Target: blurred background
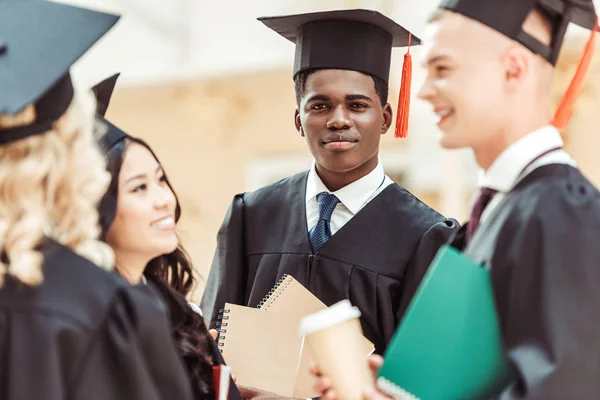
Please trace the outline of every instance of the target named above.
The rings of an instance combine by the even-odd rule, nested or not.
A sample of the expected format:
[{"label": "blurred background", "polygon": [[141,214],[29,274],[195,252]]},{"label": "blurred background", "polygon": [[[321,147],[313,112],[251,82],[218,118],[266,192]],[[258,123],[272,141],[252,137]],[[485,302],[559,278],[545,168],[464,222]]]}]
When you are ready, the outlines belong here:
[{"label": "blurred background", "polygon": [[[423,33],[425,21],[439,0],[303,0],[228,0],[56,0],[121,14],[122,18],[114,29],[74,66],[74,78],[80,85],[91,86],[116,72],[121,74],[106,117],[131,134],[149,142],[163,163],[182,204],[181,237],[195,264],[198,284],[192,300],[199,301],[212,260],[218,228],[235,193],[252,190],[309,168],[312,160],[304,141],[296,131],[293,122],[295,102],[292,72],[294,45],[268,29],[255,19],[260,16],[367,7],[382,12],[419,36]],[[394,140],[392,128],[384,138],[380,157],[389,176],[445,215],[465,221],[478,170],[469,151],[442,151],[437,144],[437,129],[429,106],[413,98],[408,138]],[[568,149],[594,183],[600,185],[600,158],[597,154],[600,142],[600,56],[596,56],[571,123],[564,135]],[[557,69],[554,102],[558,102],[574,71],[587,37],[587,31],[573,27],[569,32]],[[390,99],[395,110],[405,49],[394,49],[390,85]],[[413,97],[424,75],[418,67],[418,48],[414,48]]]}]

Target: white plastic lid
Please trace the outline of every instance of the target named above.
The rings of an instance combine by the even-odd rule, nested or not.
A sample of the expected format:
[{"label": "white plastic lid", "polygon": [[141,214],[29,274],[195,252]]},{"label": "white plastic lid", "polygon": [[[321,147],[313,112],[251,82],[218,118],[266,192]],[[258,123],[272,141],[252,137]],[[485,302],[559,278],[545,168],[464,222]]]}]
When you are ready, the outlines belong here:
[{"label": "white plastic lid", "polygon": [[305,317],[300,321],[299,330],[300,335],[310,334],[330,327],[354,318],[359,318],[361,314],[360,310],[356,307],[351,305],[350,300],[343,300],[326,309],[309,315]]}]

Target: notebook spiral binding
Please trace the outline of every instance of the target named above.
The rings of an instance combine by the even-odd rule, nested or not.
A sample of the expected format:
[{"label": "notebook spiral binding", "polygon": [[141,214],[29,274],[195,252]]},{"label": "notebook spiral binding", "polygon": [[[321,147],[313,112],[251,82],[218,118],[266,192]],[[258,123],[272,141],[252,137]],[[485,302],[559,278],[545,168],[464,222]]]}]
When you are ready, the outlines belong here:
[{"label": "notebook spiral binding", "polygon": [[[258,309],[267,309],[273,302],[290,283],[287,279],[291,276],[288,274],[284,274],[274,286],[262,299],[257,306]],[[271,298],[276,292],[275,297]]]},{"label": "notebook spiral binding", "polygon": [[230,311],[230,309],[220,309],[218,315],[216,324],[218,333],[217,340],[217,345],[219,348],[220,353],[223,353],[222,347],[224,347],[226,338],[224,334],[228,331],[225,329],[228,325],[228,323],[222,321],[227,321],[230,317],[227,315]]},{"label": "notebook spiral binding", "polygon": [[378,386],[385,392],[390,395],[407,400],[420,400],[418,397],[409,392],[405,390],[399,386],[383,377],[378,377],[377,382]]}]

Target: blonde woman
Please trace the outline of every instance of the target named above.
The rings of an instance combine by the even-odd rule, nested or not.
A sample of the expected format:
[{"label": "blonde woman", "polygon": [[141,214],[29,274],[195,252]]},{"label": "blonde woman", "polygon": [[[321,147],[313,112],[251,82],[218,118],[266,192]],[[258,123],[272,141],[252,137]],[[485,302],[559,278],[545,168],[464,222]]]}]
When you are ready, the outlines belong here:
[{"label": "blonde woman", "polygon": [[[118,17],[42,0],[2,1],[0,11],[0,400],[41,399],[132,400],[191,399],[191,391],[186,373],[173,345],[164,308],[153,293],[142,287],[133,288],[111,271],[114,257],[109,247],[96,239],[99,233],[97,205],[110,180],[93,133],[95,102],[90,93],[75,93],[68,68],[117,21]],[[44,55],[52,60],[37,59]]]}]

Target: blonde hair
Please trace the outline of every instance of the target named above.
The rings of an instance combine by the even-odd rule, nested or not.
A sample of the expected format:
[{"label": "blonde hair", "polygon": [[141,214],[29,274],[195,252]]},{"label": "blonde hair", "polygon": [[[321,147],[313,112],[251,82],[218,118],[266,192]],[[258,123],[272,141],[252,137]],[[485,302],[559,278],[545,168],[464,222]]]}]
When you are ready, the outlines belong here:
[{"label": "blonde hair", "polygon": [[[114,256],[110,247],[96,239],[99,235],[97,204],[107,188],[110,178],[105,168],[105,162],[94,135],[94,122],[95,102],[91,93],[76,93],[71,105],[50,131],[0,146],[0,254],[0,286],[7,274],[28,285],[37,285],[43,281],[42,261],[44,256],[35,249],[45,237],[49,237],[102,267],[109,269],[113,266]],[[0,129],[29,125],[35,120],[35,107],[31,105],[15,116],[0,115]]]}]

